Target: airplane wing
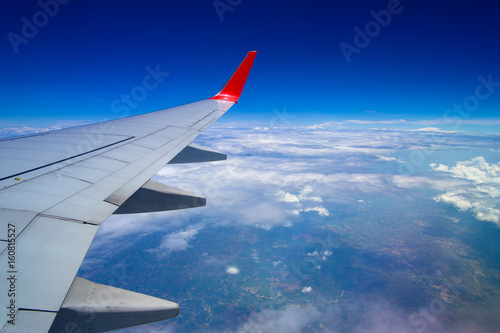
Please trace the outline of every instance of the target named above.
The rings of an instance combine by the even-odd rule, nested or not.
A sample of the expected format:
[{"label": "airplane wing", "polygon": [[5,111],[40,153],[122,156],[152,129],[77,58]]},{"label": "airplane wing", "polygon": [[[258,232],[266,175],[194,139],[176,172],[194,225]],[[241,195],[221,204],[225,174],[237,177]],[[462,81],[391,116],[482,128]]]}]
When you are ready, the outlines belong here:
[{"label": "airplane wing", "polygon": [[222,89],[212,98],[185,105],[140,115],[94,124],[47,132],[0,141],[0,252],[0,298],[1,332],[103,332],[176,317],[180,307],[175,303],[128,291],[91,282],[75,276],[99,227],[110,215],[159,211],[205,206],[205,198],[150,180],[165,164],[212,161],[226,159],[224,154],[192,144],[193,140],[238,101],[256,55],[255,51],[249,53]]}]

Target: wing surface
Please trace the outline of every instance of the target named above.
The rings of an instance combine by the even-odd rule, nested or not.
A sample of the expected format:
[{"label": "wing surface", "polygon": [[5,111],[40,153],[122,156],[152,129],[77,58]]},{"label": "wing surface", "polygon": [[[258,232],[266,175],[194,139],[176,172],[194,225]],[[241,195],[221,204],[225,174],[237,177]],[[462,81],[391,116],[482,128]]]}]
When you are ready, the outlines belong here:
[{"label": "wing surface", "polygon": [[[146,183],[148,194],[165,199],[165,191],[150,181],[151,177],[179,154],[183,156],[201,151],[199,147],[188,145],[202,132],[237,102],[257,52],[250,52],[222,90],[212,98],[185,105],[131,117],[0,141],[0,252],[0,271],[5,273],[0,279],[0,303],[5,312],[1,332],[48,332],[64,301],[72,310],[78,305],[77,294],[82,294],[89,304],[92,292],[100,289],[95,284],[82,286],[75,276],[100,225],[128,200],[127,207],[141,200],[137,194]],[[205,151],[203,156],[218,154],[218,160],[221,154],[213,151]],[[86,331],[99,331],[99,327],[92,328],[89,322]],[[169,188],[169,198],[176,193]],[[181,195],[189,197],[184,190]]]}]

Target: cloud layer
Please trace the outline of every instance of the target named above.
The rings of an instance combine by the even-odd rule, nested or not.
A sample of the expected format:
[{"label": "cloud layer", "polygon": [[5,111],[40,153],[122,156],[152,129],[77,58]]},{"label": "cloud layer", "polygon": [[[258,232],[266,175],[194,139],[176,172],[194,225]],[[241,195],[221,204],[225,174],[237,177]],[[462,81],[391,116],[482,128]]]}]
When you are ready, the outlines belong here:
[{"label": "cloud layer", "polygon": [[500,226],[500,162],[496,164],[489,164],[481,155],[470,160],[457,162],[455,166],[450,167],[442,164],[431,164],[433,170],[454,178],[465,181],[465,183],[458,186],[450,186],[445,193],[439,195],[434,198],[437,202],[444,202],[452,205],[463,211],[471,210],[478,220],[494,222]]},{"label": "cloud layer", "polygon": [[[158,181],[203,195],[208,199],[207,207],[200,209],[162,213],[122,216],[113,216],[102,225],[93,246],[107,252],[109,242],[131,234],[146,235],[153,232],[178,233],[167,237],[162,244],[165,252],[181,249],[193,239],[200,228],[187,229],[192,220],[211,225],[242,225],[268,227],[289,225],[296,222],[304,214],[315,214],[322,219],[331,216],[331,204],[360,202],[365,194],[399,195],[400,191],[421,188],[435,189],[444,192],[434,197],[440,203],[450,203],[459,209],[473,211],[478,219],[498,223],[499,164],[489,164],[481,157],[452,166],[431,163],[440,152],[461,149],[499,149],[500,137],[481,134],[440,133],[401,131],[369,130],[333,130],[304,128],[284,128],[225,127],[220,125],[207,131],[196,141],[200,144],[228,153],[228,161],[208,163],[165,166],[154,178]],[[426,173],[406,172],[411,167],[415,170],[415,164],[411,157],[413,152],[421,152],[424,157],[418,167]],[[168,224],[162,223],[165,216],[170,220]]]},{"label": "cloud layer", "polygon": [[[197,240],[213,229],[238,226],[257,234],[278,227],[318,221],[324,225],[335,223],[335,208],[346,206],[370,210],[370,196],[385,197],[426,197],[431,204],[437,206],[451,204],[461,210],[473,212],[478,219],[498,223],[499,165],[480,157],[456,163],[432,163],[440,152],[453,152],[454,161],[460,160],[460,149],[498,149],[500,138],[496,136],[450,133],[428,129],[424,131],[342,130],[328,130],[324,128],[257,128],[247,127],[229,128],[220,126],[209,130],[196,142],[228,154],[228,161],[198,164],[167,165],[154,177],[158,181],[203,195],[208,199],[207,207],[199,209],[153,214],[111,217],[100,229],[93,248],[89,253],[91,261],[109,252],[118,253],[131,244],[119,241],[130,235],[138,239],[153,233],[162,235],[155,244],[151,244],[151,251],[160,255],[175,255],[197,248]],[[245,320],[241,319],[236,332],[284,332],[319,331],[324,327],[341,332],[364,333],[393,332],[418,332],[423,326],[412,325],[407,312],[383,299],[369,300],[362,297],[352,304],[318,306],[327,302],[315,299],[321,290],[308,281],[296,288],[296,292],[300,297],[311,298],[309,304],[284,304],[268,309],[260,308]],[[230,258],[207,252],[205,260],[217,261],[213,271],[232,281],[243,279],[248,270],[237,257]],[[437,320],[425,322],[425,332],[471,333],[486,332],[469,323],[449,327]],[[311,249],[304,253],[304,257],[331,262],[335,256],[331,251]],[[425,152],[423,161],[411,172],[401,172],[400,166],[416,165],[411,152]],[[262,265],[264,256],[255,252],[247,256],[254,265]],[[276,266],[285,266],[286,260],[276,262]],[[346,320],[353,325],[345,331]]]}]

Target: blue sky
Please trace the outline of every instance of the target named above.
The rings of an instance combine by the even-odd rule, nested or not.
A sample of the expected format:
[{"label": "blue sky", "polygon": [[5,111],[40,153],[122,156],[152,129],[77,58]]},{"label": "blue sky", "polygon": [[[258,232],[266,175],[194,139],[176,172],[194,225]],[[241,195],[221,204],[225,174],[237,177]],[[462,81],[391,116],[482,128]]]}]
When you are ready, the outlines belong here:
[{"label": "blue sky", "polygon": [[[5,127],[31,127],[66,126],[118,117],[111,106],[112,102],[141,83],[149,66],[170,74],[131,110],[130,114],[146,112],[199,100],[214,95],[249,50],[258,50],[258,56],[239,105],[221,120],[225,122],[252,121],[267,125],[274,116],[273,109],[286,110],[292,114],[295,126],[356,119],[375,122],[356,126],[399,128],[436,127],[447,130],[470,130],[467,126],[488,123],[498,126],[475,126],[474,130],[497,132],[499,127],[497,113],[500,102],[500,46],[500,23],[495,15],[496,3],[492,1],[437,3],[429,1],[309,1],[248,1],[232,0],[183,2],[177,1],[127,1],[113,2],[60,0],[56,14],[54,1],[24,1],[7,5],[0,14],[3,38],[0,47],[1,79],[0,119]],[[342,42],[358,49],[346,56],[340,47]],[[490,81],[489,87],[480,88],[481,99],[476,97],[477,86]],[[26,23],[38,25],[35,32],[29,30]],[[468,108],[461,113],[454,105]],[[433,123],[411,123],[433,119]],[[396,123],[378,123],[387,119]],[[45,13],[52,10],[53,17]]]}]

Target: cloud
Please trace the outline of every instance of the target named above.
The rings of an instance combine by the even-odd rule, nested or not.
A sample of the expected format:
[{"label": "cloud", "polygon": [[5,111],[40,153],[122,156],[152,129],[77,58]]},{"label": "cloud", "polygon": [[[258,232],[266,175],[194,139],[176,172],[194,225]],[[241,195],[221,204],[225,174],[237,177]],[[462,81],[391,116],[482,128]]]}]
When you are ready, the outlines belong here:
[{"label": "cloud", "polygon": [[263,332],[288,333],[300,332],[312,322],[316,321],[322,314],[314,307],[310,306],[305,308],[295,307],[290,305],[278,310],[264,310],[258,313],[254,313],[248,321],[240,326],[237,330],[237,333],[259,333]]},{"label": "cloud", "polygon": [[228,153],[228,161],[165,166],[154,178],[160,182],[206,196],[208,204],[203,208],[162,213],[112,216],[100,228],[91,248],[89,258],[98,260],[99,253],[117,252],[129,247],[131,243],[119,240],[132,234],[137,239],[154,232],[171,233],[195,223],[207,225],[232,225],[236,224],[262,227],[287,226],[299,222],[301,213],[314,212],[324,217],[332,216],[331,204],[356,202],[362,194],[379,193],[393,193],[399,189],[410,189],[418,187],[433,188],[443,193],[435,197],[437,201],[450,204],[474,212],[479,219],[495,222],[499,216],[496,201],[498,197],[498,164],[488,164],[483,160],[476,160],[471,164],[461,162],[455,166],[435,165],[433,171],[442,173],[443,177],[407,175],[395,175],[373,172],[374,159],[395,162],[393,157],[396,152],[418,148],[431,149],[436,152],[447,149],[497,147],[498,136],[450,133],[368,130],[345,130],[294,128],[263,128],[245,127],[240,124],[229,128],[224,126],[210,128],[198,138],[197,143]]},{"label": "cloud", "polygon": [[304,287],[301,292],[304,293],[310,293],[312,291],[312,287],[308,286],[309,287]]},{"label": "cloud", "polygon": [[321,202],[323,201],[321,197],[317,196],[310,196],[309,194],[313,193],[314,191],[314,189],[310,186],[305,186],[300,193],[298,197],[301,201],[306,201]]},{"label": "cloud", "polygon": [[319,206],[311,208],[309,208],[305,209],[306,212],[314,211],[318,212],[319,215],[324,216],[329,216],[329,212],[326,208]]},{"label": "cloud", "polygon": [[459,161],[454,167],[450,167],[440,164],[439,165],[431,164],[432,170],[450,173],[452,177],[470,180],[476,183],[489,183],[500,184],[500,162],[496,164],[489,164],[482,155],[467,161]]},{"label": "cloud", "polygon": [[436,127],[427,127],[425,128],[421,128],[413,130],[410,131],[423,132],[432,132],[449,133],[458,133],[458,131],[448,131],[442,130]]},{"label": "cloud", "polygon": [[427,126],[444,125],[450,125],[450,123],[454,125],[458,125],[460,124],[467,125],[490,126],[495,126],[500,125],[500,118],[482,119],[460,119],[460,121],[458,124],[456,118],[446,118],[442,117],[442,118],[422,120],[418,120],[409,122],[409,123]]},{"label": "cloud", "polygon": [[[402,150],[431,149],[436,152],[459,147],[482,147],[490,145],[494,136],[482,135],[474,136],[457,133],[362,130],[334,130],[298,128],[270,128],[244,127],[240,125],[229,128],[220,126],[208,129],[196,142],[229,154],[228,161],[183,165],[168,165],[159,172],[155,179],[172,186],[182,188],[204,196],[209,200],[201,218],[220,225],[239,224],[264,226],[289,225],[301,212],[314,211],[325,216],[331,211],[328,205],[334,202],[345,202],[359,199],[359,193],[389,193],[395,189],[389,181],[391,174],[372,172],[373,160],[402,163],[401,159],[390,156]],[[433,186],[450,184],[429,177],[396,175],[394,179],[396,186],[410,188],[420,185]],[[465,181],[457,179],[457,184]]]},{"label": "cloud", "polygon": [[[452,133],[420,131],[336,130],[296,128],[218,128],[207,130],[196,142],[230,154],[227,161],[184,165],[167,165],[154,178],[166,184],[204,195],[208,200],[207,206],[199,209],[154,214],[113,217],[101,227],[96,242],[102,244],[100,251],[109,251],[114,247],[130,243],[119,241],[124,237],[133,235],[134,239],[151,232],[160,232],[165,235],[155,251],[163,254],[190,249],[200,231],[207,226],[241,225],[268,229],[277,226],[288,226],[292,223],[305,223],[299,216],[304,212],[316,213],[329,222],[339,202],[366,203],[358,208],[376,204],[364,194],[385,195],[409,191],[418,187],[430,188],[439,191],[435,201],[454,205],[459,209],[473,211],[479,219],[492,221],[500,215],[498,211],[498,164],[490,164],[481,158],[460,162],[452,166],[433,164],[431,174],[419,175],[395,175],[386,170],[379,171],[381,166],[394,167],[390,164],[374,163],[375,160],[397,162],[395,152],[423,147],[432,147],[435,151],[471,147],[489,147],[496,144],[498,136],[479,135],[475,136]],[[401,332],[413,332],[418,330],[409,323],[408,314],[393,304],[380,300],[375,302],[361,301],[349,306],[322,306],[290,305],[256,312],[238,327],[238,332],[287,332],[314,331],[322,325],[334,331],[356,333]],[[239,268],[231,266],[235,261],[209,252],[204,263],[210,262],[222,274],[239,274]],[[466,332],[458,327],[443,329],[438,320],[427,324],[427,333],[447,332],[451,333]],[[333,252],[310,249],[310,256],[332,261]],[[339,318],[349,318],[354,327],[349,331],[343,330]],[[321,295],[321,288],[314,286],[314,293],[299,296],[305,298]],[[302,285],[295,291],[312,292],[312,286]],[[471,332],[481,332],[478,328],[469,323]],[[258,262],[259,256],[253,254],[248,257]],[[272,264],[283,268],[285,263],[276,262]],[[266,260],[263,252],[261,264]],[[325,262],[323,270],[329,269]]]},{"label": "cloud", "polygon": [[[494,331],[480,326],[472,321],[459,321],[454,324],[450,324],[449,320],[428,311],[426,314],[408,313],[397,306],[383,299],[372,299],[368,297],[358,298],[347,303],[318,307],[309,305],[304,307],[296,305],[288,305],[274,310],[268,309],[255,313],[237,329],[236,333],[257,332],[301,332],[306,330],[310,332],[322,332],[327,331],[349,333],[385,333],[389,332],[406,333],[418,332],[433,333],[493,333]],[[305,287],[301,292],[308,293],[310,287]]]},{"label": "cloud", "polygon": [[233,275],[239,274],[240,270],[237,268],[232,266],[228,268],[227,267],[226,273]]},{"label": "cloud", "polygon": [[458,186],[449,186],[445,192],[434,197],[435,202],[442,202],[450,204],[462,211],[472,211],[478,220],[494,222],[500,226],[500,162],[489,164],[481,155],[470,160],[457,162],[455,166],[450,167],[442,164],[431,164],[432,170],[439,172],[464,182]]},{"label": "cloud", "polygon": [[406,163],[394,157],[388,157],[380,155],[376,155],[377,159],[383,161],[388,161],[386,162],[392,161],[400,163]]},{"label": "cloud", "polygon": [[24,135],[45,132],[62,128],[58,126],[44,127],[40,127],[36,128],[36,127],[23,126],[21,127],[5,127],[0,129],[0,138],[5,137]]},{"label": "cloud", "polygon": [[388,124],[402,124],[408,122],[404,119],[390,120],[363,120],[349,119],[351,120],[337,121],[330,121],[322,123],[318,125],[312,126],[307,127],[312,129],[323,128],[327,128],[331,127],[335,128],[342,128],[344,124],[351,124],[366,125],[383,124],[387,125]]},{"label": "cloud", "polygon": [[443,202],[451,204],[457,207],[460,211],[465,211],[472,208],[474,206],[467,199],[460,195],[456,193],[452,192],[447,192],[447,193],[439,195],[434,199],[438,202]]},{"label": "cloud", "polygon": [[286,192],[281,190],[278,193],[279,201],[291,203],[289,202],[299,202],[299,200],[297,196]]},{"label": "cloud", "polygon": [[436,202],[440,202],[452,205],[461,211],[471,211],[478,220],[493,222],[500,225],[500,163],[489,163],[481,155],[470,160],[457,162],[454,166],[449,166],[441,164],[430,164],[431,170],[441,173],[439,177],[396,175],[392,176],[392,182],[397,186],[403,188],[414,188],[419,187],[430,188],[444,192],[433,197]]},{"label": "cloud", "polygon": [[183,251],[192,246],[188,243],[194,238],[204,226],[200,224],[189,226],[189,227],[183,230],[171,233],[164,236],[162,241],[160,245],[156,250],[162,254],[166,254],[177,251]]},{"label": "cloud", "polygon": [[457,133],[457,131],[445,131],[438,128],[435,126],[443,125],[448,126],[453,125],[454,127],[458,127],[462,125],[487,126],[496,126],[500,125],[500,118],[482,119],[460,119],[459,121],[455,118],[448,118],[442,117],[433,119],[414,120],[398,119],[366,120],[352,119],[341,121],[329,121],[314,125],[307,126],[308,129],[337,128],[337,129],[344,128],[344,125],[350,124],[361,125],[406,125],[406,126],[410,125],[427,126],[421,129],[409,130],[412,131],[437,132],[448,133]]}]

